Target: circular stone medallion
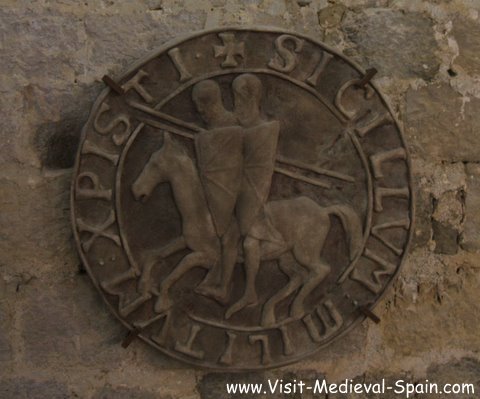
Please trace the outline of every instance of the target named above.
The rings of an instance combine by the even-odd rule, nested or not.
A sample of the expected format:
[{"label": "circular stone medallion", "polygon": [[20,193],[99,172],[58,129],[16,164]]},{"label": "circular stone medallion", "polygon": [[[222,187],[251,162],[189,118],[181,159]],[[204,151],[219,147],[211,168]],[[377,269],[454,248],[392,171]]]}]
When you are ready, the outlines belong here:
[{"label": "circular stone medallion", "polygon": [[75,237],[86,269],[115,315],[145,341],[173,357],[199,366],[229,370],[253,370],[289,364],[327,345],[365,317],[397,273],[408,246],[412,228],[412,195],[409,160],[400,128],[382,96],[361,69],[341,55],[309,37],[276,29],[225,28],[198,33],[172,42],[140,62],[101,93],[84,128],[76,163],[72,192],[72,209]]}]

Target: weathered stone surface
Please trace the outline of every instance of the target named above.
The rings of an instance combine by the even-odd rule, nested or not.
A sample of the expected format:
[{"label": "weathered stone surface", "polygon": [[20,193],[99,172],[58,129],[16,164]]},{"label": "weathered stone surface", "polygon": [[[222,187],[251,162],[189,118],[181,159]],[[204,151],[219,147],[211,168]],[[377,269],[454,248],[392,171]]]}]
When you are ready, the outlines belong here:
[{"label": "weathered stone surface", "polygon": [[475,75],[480,75],[480,21],[475,21],[469,18],[457,18],[453,23],[452,34],[456,41],[459,49],[459,54],[454,61],[454,65],[458,65],[464,69],[468,74]]},{"label": "weathered stone surface", "polygon": [[115,387],[107,386],[97,391],[92,397],[92,399],[159,399],[166,398],[163,396],[154,394],[154,393],[143,390],[141,388],[127,387]]},{"label": "weathered stone surface", "polygon": [[11,309],[7,300],[7,282],[4,280],[2,267],[0,265],[0,369],[6,370],[9,365],[11,365],[11,361],[13,357],[12,338],[11,334],[12,332],[13,319]]},{"label": "weathered stone surface", "polygon": [[64,80],[74,84],[75,69],[80,66],[76,63],[82,57],[75,57],[76,53],[82,50],[85,43],[83,21],[68,14],[62,14],[57,11],[46,9],[41,12],[28,7],[21,6],[16,8],[4,7],[0,10],[0,16],[2,23],[0,29],[3,37],[9,40],[3,40],[2,50],[5,61],[2,68],[6,75],[5,79],[13,79],[24,85],[30,84],[44,87],[49,84],[55,87],[61,86]]},{"label": "weathered stone surface", "polygon": [[435,202],[433,216],[433,239],[435,242],[435,252],[450,255],[457,253],[458,251],[459,236],[461,231],[464,212],[463,206],[464,196],[463,192],[451,191],[447,191],[440,196]]},{"label": "weathered stone surface", "polygon": [[432,199],[430,193],[422,190],[418,190],[416,194],[415,214],[416,216],[415,232],[414,233],[412,247],[421,247],[426,245],[429,241],[431,239],[432,233],[431,217],[433,210],[433,204]]},{"label": "weathered stone surface", "polygon": [[474,252],[480,250],[480,233],[478,229],[480,225],[480,164],[470,163],[466,165],[467,181],[467,190],[465,202],[465,221],[463,235],[461,245],[465,250]]},{"label": "weathered stone surface", "polygon": [[[368,337],[369,327],[368,322],[363,322],[351,330],[340,339],[335,341],[325,349],[321,350],[312,356],[309,365],[317,363],[320,365],[319,370],[323,372],[327,369],[330,373],[328,374],[341,376],[358,374],[358,370],[361,370],[364,363],[368,344]],[[350,356],[353,352],[357,355],[354,357]]]},{"label": "weathered stone surface", "polygon": [[[111,15],[104,15],[93,13],[86,15],[85,21],[85,30],[86,34],[91,41],[91,59],[94,65],[104,65],[106,68],[106,72],[113,69],[119,73],[118,64],[121,63],[123,68],[126,67],[144,54],[155,44],[156,38],[161,37],[165,37],[168,33],[168,27],[164,24],[158,23],[151,14],[135,13]],[[117,41],[118,36],[124,37],[126,40]]]},{"label": "weathered stone surface", "polygon": [[309,5],[312,1],[313,0],[297,0],[297,4],[301,7],[304,7]]},{"label": "weathered stone surface", "polygon": [[146,345],[142,342],[144,341],[136,340],[129,346],[129,350],[135,350],[135,357],[138,363],[150,368],[154,372],[160,369],[177,370],[190,370],[190,366],[165,354],[160,352],[155,348],[149,345]]},{"label": "weathered stone surface", "polygon": [[[447,221],[457,226],[461,223],[461,211],[458,206],[459,202],[463,202],[462,194],[466,189],[466,177],[464,164],[460,162],[451,163],[443,162],[441,164],[433,163],[423,165],[422,178],[428,180],[426,188],[438,202],[443,202],[436,208],[436,217],[438,220]],[[448,209],[449,202],[457,202],[452,210]]]},{"label": "weathered stone surface", "polygon": [[72,365],[79,364],[99,365],[122,359],[124,355],[120,343],[125,334],[125,330],[107,311],[93,288],[88,282],[86,276],[80,276],[73,280],[58,281],[54,289],[47,287],[40,281],[36,281],[25,289],[26,302],[22,316],[22,336],[25,347],[25,362],[38,366],[51,362]]},{"label": "weathered stone surface", "polygon": [[463,204],[464,200],[463,196],[463,192],[447,191],[438,199],[435,205],[435,209],[433,214],[433,218],[438,221],[449,224],[453,226],[458,228],[461,224],[463,217]]},{"label": "weathered stone surface", "polygon": [[327,6],[318,12],[318,18],[320,26],[324,28],[331,28],[339,25],[343,18],[346,10],[346,7],[341,4],[335,4]]},{"label": "weathered stone surface", "polygon": [[[480,347],[480,340],[477,327],[480,320],[480,305],[477,301],[480,279],[477,269],[478,260],[475,255],[467,256],[463,253],[447,257],[433,253],[425,248],[413,251],[403,268],[395,295],[395,304],[382,313],[382,341],[390,350],[387,357],[392,364],[401,364],[405,355],[423,361],[431,361],[439,352],[443,354],[444,348],[458,348],[462,350],[475,350]],[[405,322],[408,320],[415,320],[415,322]]]},{"label": "weathered stone surface", "polygon": [[68,389],[66,385],[60,382],[54,380],[38,381],[25,378],[14,378],[10,379],[0,379],[0,398],[5,399],[67,399],[71,397]]},{"label": "weathered stone surface", "polygon": [[5,239],[0,240],[0,253],[2,253],[2,262],[8,274],[15,275],[27,274],[31,276],[39,277],[54,270],[58,273],[63,274],[76,271],[78,262],[78,257],[75,253],[69,217],[69,189],[71,176],[69,172],[54,175],[46,176],[36,169],[28,168],[20,168],[16,171],[11,167],[2,169],[4,176],[0,176],[0,196],[2,200],[2,235]]},{"label": "weathered stone surface", "polygon": [[[11,328],[11,322],[7,319],[7,315],[5,313],[4,309],[2,309],[2,305],[0,302],[0,369],[2,363],[5,362],[5,363],[11,360],[13,353],[12,354],[11,340],[9,332]],[[2,289],[0,281],[0,289]],[[1,302],[1,296],[0,299]]]},{"label": "weathered stone surface", "polygon": [[419,159],[415,159],[413,163],[414,177],[416,192],[416,203],[415,212],[416,216],[415,231],[413,242],[414,248],[428,245],[432,237],[432,220],[452,228],[456,231],[456,236],[461,233],[463,228],[464,210],[464,196],[467,184],[464,164],[460,162],[456,163],[443,163],[439,165]]},{"label": "weathered stone surface", "polygon": [[441,254],[452,255],[458,253],[458,231],[449,225],[443,223],[433,219],[433,239],[435,242],[435,252]]},{"label": "weathered stone surface", "polygon": [[419,13],[409,13],[388,9],[378,9],[372,8],[356,13],[350,12],[345,16],[342,27],[346,34],[349,41],[353,43],[357,54],[363,65],[377,68],[380,76],[385,76],[401,78],[413,78],[417,77],[427,80],[432,79],[438,71],[439,65],[435,52],[437,47],[431,20],[427,17]]},{"label": "weathered stone surface", "polygon": [[[427,378],[429,381],[437,383],[440,391],[444,384],[473,384],[474,393],[471,388],[470,386],[470,391],[465,390],[456,394],[452,394],[455,398],[462,399],[471,399],[477,397],[480,384],[480,362],[476,359],[468,357],[457,360],[453,360],[444,364],[435,364],[429,367],[427,371]],[[431,399],[438,398],[440,395],[432,393],[421,396],[427,399]],[[450,391],[453,387],[449,387]]]},{"label": "weathered stone surface", "polygon": [[407,136],[415,153],[424,158],[428,158],[440,161],[470,161],[474,162],[479,159],[480,137],[478,133],[480,126],[480,114],[478,110],[480,106],[480,100],[472,98],[464,103],[461,96],[446,84],[434,84],[416,90],[410,89],[406,95],[406,111],[405,120]]}]

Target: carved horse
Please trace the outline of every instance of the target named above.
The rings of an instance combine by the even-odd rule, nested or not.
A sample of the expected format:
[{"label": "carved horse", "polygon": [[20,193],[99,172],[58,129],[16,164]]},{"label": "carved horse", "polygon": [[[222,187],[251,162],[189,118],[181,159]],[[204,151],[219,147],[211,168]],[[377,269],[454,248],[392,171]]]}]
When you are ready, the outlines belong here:
[{"label": "carved horse", "polygon": [[[197,170],[193,161],[180,144],[175,142],[168,133],[164,133],[164,146],[153,154],[132,186],[132,191],[135,199],[146,201],[156,186],[164,182],[170,183],[175,201],[181,215],[182,223],[182,236],[174,240],[146,259],[139,282],[140,290],[153,292],[158,298],[155,304],[155,311],[159,313],[166,311],[171,306],[169,290],[177,280],[192,268],[199,267],[209,269],[220,260],[221,245],[216,233]],[[305,197],[274,201],[265,204],[265,212],[270,218],[271,222],[284,239],[283,247],[272,252],[267,245],[260,245],[260,260],[277,260],[281,271],[289,277],[288,283],[265,302],[262,312],[262,326],[275,324],[275,307],[280,301],[299,289],[290,308],[290,317],[301,317],[304,312],[304,299],[330,274],[331,268],[321,257],[321,252],[330,227],[330,215],[338,216],[346,233],[351,261],[357,254],[362,242],[361,224],[357,214],[349,206],[341,205],[322,207],[312,200]],[[163,258],[186,248],[191,250],[162,282],[158,291],[152,286],[151,275],[152,268]],[[256,269],[253,278],[247,279],[244,296],[227,310],[225,317],[229,317],[246,306],[257,304],[255,285]],[[307,272],[302,273],[304,267]]]}]

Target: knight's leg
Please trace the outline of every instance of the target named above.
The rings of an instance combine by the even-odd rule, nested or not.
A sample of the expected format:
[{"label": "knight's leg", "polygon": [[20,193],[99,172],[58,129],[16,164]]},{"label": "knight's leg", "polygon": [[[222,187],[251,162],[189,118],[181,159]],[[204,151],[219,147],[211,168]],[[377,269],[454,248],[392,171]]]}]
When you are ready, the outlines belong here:
[{"label": "knight's leg", "polygon": [[161,284],[157,300],[155,304],[155,312],[161,313],[171,307],[171,305],[168,293],[169,289],[187,272],[194,267],[201,267],[208,268],[216,260],[204,252],[194,252],[185,256],[168,276]]},{"label": "knight's leg", "polygon": [[221,275],[220,288],[223,292],[225,298],[228,294],[228,289],[231,282],[233,271],[237,260],[238,252],[238,247],[240,239],[240,232],[237,223],[232,223],[231,227],[225,236],[222,242],[223,246],[222,257],[222,271]]},{"label": "knight's leg", "polygon": [[255,287],[256,278],[260,264],[260,242],[258,239],[246,236],[243,244],[245,257],[246,285],[245,296],[252,300],[249,302],[256,302],[257,300],[256,288]]},{"label": "knight's leg", "polygon": [[221,262],[219,262],[209,271],[204,279],[194,291],[205,296],[211,297],[223,304],[228,300],[228,292],[234,268],[236,263],[238,252],[238,245],[240,237],[240,233],[236,221],[230,225],[230,227],[222,238],[222,247]]},{"label": "knight's leg", "polygon": [[167,244],[161,248],[157,250],[149,251],[144,257],[145,260],[140,278],[138,282],[137,291],[141,293],[149,292],[152,288],[151,273],[153,268],[158,262],[171,255],[187,247],[183,236],[180,236]]},{"label": "knight's leg", "polygon": [[241,299],[231,306],[226,312],[225,317],[227,319],[242,309],[247,306],[253,306],[258,303],[258,299],[255,286],[256,278],[260,264],[260,241],[255,238],[247,236],[244,241],[243,246],[244,250],[245,264],[246,281],[244,294]]}]

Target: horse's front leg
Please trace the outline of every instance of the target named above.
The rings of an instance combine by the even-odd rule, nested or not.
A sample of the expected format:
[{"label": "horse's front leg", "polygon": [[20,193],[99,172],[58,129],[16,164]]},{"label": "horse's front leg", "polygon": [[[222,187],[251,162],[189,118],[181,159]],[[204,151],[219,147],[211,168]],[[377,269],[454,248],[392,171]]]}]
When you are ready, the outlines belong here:
[{"label": "horse's front leg", "polygon": [[137,292],[144,293],[151,292],[153,288],[152,285],[152,270],[155,265],[160,261],[169,256],[181,250],[186,248],[186,244],[183,236],[180,236],[167,244],[158,250],[154,250],[147,253],[144,257],[145,260],[143,265],[142,272],[137,285]]},{"label": "horse's front leg", "polygon": [[246,307],[255,305],[258,303],[258,299],[255,286],[256,278],[260,264],[260,240],[247,236],[244,241],[243,245],[244,251],[246,279],[245,290],[241,299],[234,304],[226,311],[225,318],[228,319],[234,314]]},{"label": "horse's front leg", "polygon": [[158,313],[161,313],[167,310],[171,307],[171,302],[169,296],[169,290],[186,272],[195,267],[202,267],[208,269],[216,262],[215,256],[212,256],[204,252],[194,252],[185,256],[165,279],[160,286],[160,290],[158,293],[158,298],[155,304],[154,310]]}]

